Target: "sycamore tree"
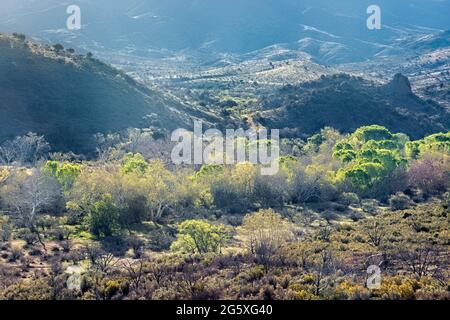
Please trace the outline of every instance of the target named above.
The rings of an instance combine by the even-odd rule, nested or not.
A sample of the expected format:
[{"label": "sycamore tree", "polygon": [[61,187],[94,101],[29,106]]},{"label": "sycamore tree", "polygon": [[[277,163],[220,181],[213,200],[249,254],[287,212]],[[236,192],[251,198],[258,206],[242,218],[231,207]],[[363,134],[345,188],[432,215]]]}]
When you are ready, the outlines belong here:
[{"label": "sycamore tree", "polygon": [[94,203],[90,210],[90,213],[88,217],[88,221],[91,233],[98,238],[112,236],[117,232],[119,225],[119,210],[115,204],[110,194],[104,194],[102,199]]},{"label": "sycamore tree", "polygon": [[420,159],[423,155],[431,153],[438,153],[443,154],[450,155],[450,132],[445,133],[440,133],[431,135],[421,140],[415,141],[410,142],[406,144],[406,152],[407,156],[411,159]]},{"label": "sycamore tree", "polygon": [[398,168],[406,165],[406,161],[404,151],[405,145],[409,139],[404,134],[393,134],[388,130],[381,126],[374,125],[360,128],[347,138],[337,143],[333,150],[333,156],[343,162],[344,166],[336,172],[335,182],[339,184],[347,184],[357,191],[363,192],[390,175]]},{"label": "sycamore tree", "polygon": [[123,184],[119,170],[116,166],[104,166],[102,167],[85,167],[75,180],[72,187],[66,194],[68,200],[66,204],[67,210],[75,217],[85,223],[90,232],[97,237],[108,236],[113,234],[119,230],[120,215],[126,207],[126,199]]},{"label": "sycamore tree", "polygon": [[[178,187],[176,176],[166,168],[163,162],[156,160],[151,162],[144,166],[140,159],[133,159],[132,165],[127,161],[127,170],[121,170],[125,177],[125,185],[136,194],[141,194],[145,199],[150,221],[158,221],[168,209],[175,207],[177,203]],[[130,170],[132,166],[135,169]]]},{"label": "sycamore tree", "polygon": [[121,169],[122,174],[138,173],[143,174],[147,171],[149,165],[141,154],[135,154],[129,153],[124,157],[124,162]]}]

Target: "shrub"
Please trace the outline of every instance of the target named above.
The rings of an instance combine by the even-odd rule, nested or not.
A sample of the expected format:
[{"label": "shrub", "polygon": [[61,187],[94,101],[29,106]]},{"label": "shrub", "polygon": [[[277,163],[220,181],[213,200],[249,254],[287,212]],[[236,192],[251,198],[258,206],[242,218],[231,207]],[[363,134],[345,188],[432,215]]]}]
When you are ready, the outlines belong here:
[{"label": "shrub", "polygon": [[328,222],[330,222],[339,218],[338,213],[337,215],[334,211],[328,210],[326,210],[320,214],[322,218]]},{"label": "shrub", "polygon": [[9,257],[9,261],[11,262],[15,262],[22,258],[23,257],[23,253],[22,253],[21,249],[17,248],[12,248]]},{"label": "shrub", "polygon": [[179,229],[178,227],[179,233],[177,239],[171,246],[172,250],[179,251],[186,253],[195,253],[204,254],[210,252],[219,253],[222,249],[229,239],[229,232],[225,226],[211,224],[203,220],[187,220],[180,224]]},{"label": "shrub", "polygon": [[271,176],[260,176],[258,175],[255,180],[255,184],[253,193],[254,199],[256,202],[260,203],[262,207],[267,208],[282,207],[283,203],[284,203],[287,196],[287,184],[286,180],[283,176],[279,175]]},{"label": "shrub", "polygon": [[450,192],[448,192],[444,194],[444,196],[443,205],[444,209],[450,209]]},{"label": "shrub", "polygon": [[407,173],[408,180],[410,187],[416,187],[423,191],[424,195],[428,196],[444,192],[450,185],[450,161],[447,156],[436,154],[427,154],[422,158],[413,162],[412,162]]},{"label": "shrub", "polygon": [[355,211],[350,214],[350,218],[355,222],[356,222],[364,218],[364,216],[359,212],[358,212]]},{"label": "shrub", "polygon": [[373,199],[367,199],[362,201],[362,209],[363,211],[372,215],[375,215],[378,211],[380,204],[377,200]]},{"label": "shrub", "polygon": [[124,163],[121,170],[122,174],[129,174],[133,172],[144,174],[148,168],[150,166],[149,165],[141,154],[134,154],[130,153],[126,155],[124,159]]},{"label": "shrub", "polygon": [[23,239],[26,243],[26,244],[30,246],[34,244],[38,241],[37,235],[35,233],[27,232],[23,235]]},{"label": "shrub", "polygon": [[20,41],[22,41],[22,42],[26,40],[26,35],[21,33],[13,33],[13,35],[12,33],[13,37]]},{"label": "shrub", "polygon": [[112,201],[112,197],[109,195],[104,195],[103,200],[96,202],[93,206],[88,217],[88,223],[92,234],[97,237],[106,237],[111,236],[117,231],[118,225],[118,219],[119,217],[118,210]]},{"label": "shrub", "polygon": [[219,181],[212,186],[212,193],[214,201],[215,206],[224,210],[230,213],[246,213],[251,206],[251,203],[247,195],[243,194],[241,189],[235,184],[228,181]]},{"label": "shrub", "polygon": [[10,240],[11,238],[12,231],[11,226],[9,223],[6,222],[1,225],[0,236],[1,241],[6,242]]},{"label": "shrub", "polygon": [[150,249],[157,252],[165,251],[170,249],[171,245],[175,240],[175,231],[170,228],[162,227],[164,228],[158,228],[154,230],[151,231],[149,238],[149,249]]},{"label": "shrub", "polygon": [[403,210],[408,209],[411,205],[411,200],[408,196],[403,193],[399,192],[389,198],[389,203],[392,210]]},{"label": "shrub", "polygon": [[59,52],[64,50],[64,46],[60,44],[55,44],[53,47],[56,52]]},{"label": "shrub", "polygon": [[73,185],[78,177],[81,173],[81,166],[76,164],[68,163],[60,163],[56,161],[47,161],[44,167],[44,170],[51,175],[56,178],[59,183],[63,189],[65,191],[69,190]]},{"label": "shrub", "polygon": [[353,205],[358,205],[360,204],[360,200],[357,194],[353,193],[343,193],[340,197],[340,203],[341,203],[348,206]]}]

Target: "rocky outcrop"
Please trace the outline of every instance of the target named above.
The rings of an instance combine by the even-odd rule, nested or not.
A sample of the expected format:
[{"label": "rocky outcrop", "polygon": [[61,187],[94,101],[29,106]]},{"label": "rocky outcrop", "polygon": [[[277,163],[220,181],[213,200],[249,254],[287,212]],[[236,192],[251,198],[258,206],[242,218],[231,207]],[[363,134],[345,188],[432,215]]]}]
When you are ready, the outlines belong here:
[{"label": "rocky outcrop", "polygon": [[402,96],[409,95],[413,94],[410,81],[407,77],[399,73],[394,76],[394,77],[392,81],[386,85],[386,90],[387,88],[388,92],[394,95],[398,95]]}]

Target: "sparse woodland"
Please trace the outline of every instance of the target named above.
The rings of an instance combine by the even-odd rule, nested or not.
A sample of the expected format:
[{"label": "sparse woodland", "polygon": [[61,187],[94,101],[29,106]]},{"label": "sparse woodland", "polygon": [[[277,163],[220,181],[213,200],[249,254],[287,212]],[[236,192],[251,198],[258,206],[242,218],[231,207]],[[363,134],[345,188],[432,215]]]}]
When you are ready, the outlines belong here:
[{"label": "sparse woodland", "polygon": [[[257,167],[246,163],[229,166],[174,167],[169,160],[170,148],[163,137],[156,137],[144,130],[129,130],[126,135],[97,135],[97,158],[88,160],[70,153],[50,153],[51,148],[42,136],[30,134],[2,143],[0,149],[0,299],[348,299],[449,299],[450,133],[435,134],[413,142],[406,134],[395,134],[380,126],[366,126],[346,136],[331,128],[325,128],[307,140],[283,140],[281,145],[280,172],[273,176],[261,176]],[[381,286],[377,289],[367,289],[368,266],[378,266],[381,271]]]},{"label": "sparse woodland", "polygon": [[[416,1],[410,6],[395,1],[379,0],[382,30],[364,29],[368,12],[361,1],[246,1],[231,7],[229,1],[82,1],[77,30],[66,30],[64,5],[55,1],[1,1],[0,26],[15,33],[0,33],[0,300],[450,300],[450,60],[449,1]],[[241,136],[234,142],[245,147],[248,154],[253,146],[279,146],[279,171],[274,175],[263,175],[260,166],[244,162],[232,165],[175,165],[173,132],[192,129],[193,122],[223,133],[229,129],[279,129],[281,143],[261,138],[257,143]],[[202,143],[215,139],[205,134]]]}]

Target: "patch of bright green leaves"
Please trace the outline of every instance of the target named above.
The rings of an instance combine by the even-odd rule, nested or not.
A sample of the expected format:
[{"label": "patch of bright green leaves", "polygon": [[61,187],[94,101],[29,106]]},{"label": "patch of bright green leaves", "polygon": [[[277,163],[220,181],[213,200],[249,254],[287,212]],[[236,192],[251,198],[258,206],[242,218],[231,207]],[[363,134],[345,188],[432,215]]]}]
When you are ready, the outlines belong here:
[{"label": "patch of bright green leaves", "polygon": [[408,139],[404,134],[393,134],[388,130],[381,126],[374,125],[360,128],[346,139],[337,143],[334,148],[333,152],[333,156],[342,161],[345,165],[336,173],[336,183],[349,183],[356,189],[363,190],[372,186],[378,181],[389,175],[397,168],[407,163],[404,150]]}]

